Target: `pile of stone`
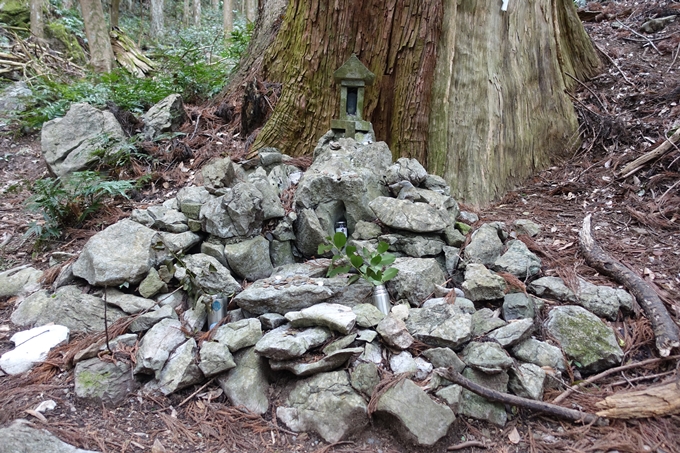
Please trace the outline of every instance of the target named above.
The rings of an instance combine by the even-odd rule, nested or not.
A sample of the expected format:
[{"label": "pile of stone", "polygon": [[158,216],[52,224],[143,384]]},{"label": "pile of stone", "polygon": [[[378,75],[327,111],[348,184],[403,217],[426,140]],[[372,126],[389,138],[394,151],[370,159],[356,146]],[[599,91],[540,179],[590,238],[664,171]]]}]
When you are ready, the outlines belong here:
[{"label": "pile of stone", "polygon": [[[540,260],[517,236],[540,234],[540,227],[530,221],[487,223],[472,231],[475,215],[461,212],[442,178],[428,174],[416,160],[401,158],[394,163],[385,143],[362,144],[328,133],[318,142],[312,166],[304,173],[275,149],[263,149],[256,159],[239,165],[225,158],[210,163],[202,171],[203,186],[185,187],[162,205],[134,211],[132,215],[92,237],[74,263],[66,267],[50,292],[43,289],[25,297],[12,316],[12,322],[23,327],[54,323],[78,331],[102,331],[105,303],[109,323],[127,315],[136,315],[128,333],[110,341],[110,349],[134,352],[136,361],[102,361],[97,355],[107,347],[98,343],[78,353],[74,386],[79,397],[119,402],[137,388],[169,394],[214,377],[231,402],[261,415],[275,404],[277,417],[292,431],[314,431],[330,443],[340,440],[369,425],[368,402],[381,380],[392,376],[399,381],[379,396],[372,416],[388,420],[398,433],[420,445],[431,445],[446,434],[457,413],[503,425],[508,420],[505,408],[441,378],[434,369],[451,366],[466,377],[492,389],[541,400],[545,385],[566,369],[565,356],[582,372],[595,372],[619,364],[623,355],[612,329],[604,322],[632,308],[632,297],[624,291],[580,281],[575,293],[557,277],[542,277]],[[347,286],[347,276],[325,278],[329,260],[313,257],[338,220],[346,221],[353,245],[374,249],[380,240],[389,243],[399,274],[386,285],[394,305],[386,316],[371,304],[372,285],[363,282]],[[0,288],[14,288],[7,293],[19,294],[36,281],[36,275],[23,269],[0,274]],[[203,341],[198,342],[214,300],[230,301],[226,319]],[[269,401],[269,387],[281,371],[300,377],[288,384],[280,401]],[[517,291],[499,273],[510,274],[527,283],[529,294]],[[545,315],[543,326],[558,345],[537,338],[539,314]],[[295,187],[294,210],[284,208],[280,194]],[[0,365],[7,373],[28,369],[35,360],[22,368],[7,366],[9,352],[0,359]],[[84,282],[96,289],[87,295],[81,290]]]}]

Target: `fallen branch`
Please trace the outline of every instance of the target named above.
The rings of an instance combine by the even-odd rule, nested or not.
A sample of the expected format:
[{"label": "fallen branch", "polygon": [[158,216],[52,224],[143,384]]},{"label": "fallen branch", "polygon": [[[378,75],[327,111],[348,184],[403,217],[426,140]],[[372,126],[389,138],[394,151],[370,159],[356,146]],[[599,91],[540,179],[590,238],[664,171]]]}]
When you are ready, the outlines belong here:
[{"label": "fallen branch", "polygon": [[488,448],[488,447],[484,442],[476,441],[467,441],[458,444],[452,445],[447,448],[447,451],[455,451],[462,450],[462,449],[475,447],[482,448]]},{"label": "fallen branch", "polygon": [[656,341],[656,346],[661,357],[668,357],[672,349],[680,346],[680,330],[671,317],[655,290],[637,274],[607,254],[595,241],[591,233],[591,215],[589,214],[584,218],[582,228],[579,234],[581,249],[588,264],[601,273],[609,276],[624,286],[632,293],[643,310],[653,329]]},{"label": "fallen branch", "polygon": [[680,129],[678,129],[672,136],[666,139],[663,143],[653,150],[646,153],[625,166],[620,170],[619,175],[624,178],[630,176],[639,170],[647,163],[662,156],[676,145],[680,140]]},{"label": "fallen branch", "polygon": [[680,355],[675,355],[670,357],[656,358],[650,359],[640,362],[633,363],[609,369],[601,373],[594,375],[583,381],[569,388],[555,398],[552,402],[554,404],[558,404],[575,391],[582,387],[595,382],[609,375],[628,370],[668,360],[672,360],[680,358]]},{"label": "fallen branch", "polygon": [[607,398],[595,404],[600,408],[605,409],[598,412],[597,415],[605,417],[629,419],[634,418],[643,418],[670,415],[680,413],[680,384],[674,378],[672,381],[660,386],[654,387],[649,387],[643,390],[626,393],[618,393]]},{"label": "fallen branch", "polygon": [[600,426],[604,426],[608,424],[607,420],[592,414],[566,408],[549,403],[520,397],[496,391],[480,385],[464,377],[452,368],[446,369],[437,369],[436,371],[440,376],[469,390],[487,399],[528,409],[534,411],[544,413],[574,422],[578,422],[587,424],[594,423]]}]

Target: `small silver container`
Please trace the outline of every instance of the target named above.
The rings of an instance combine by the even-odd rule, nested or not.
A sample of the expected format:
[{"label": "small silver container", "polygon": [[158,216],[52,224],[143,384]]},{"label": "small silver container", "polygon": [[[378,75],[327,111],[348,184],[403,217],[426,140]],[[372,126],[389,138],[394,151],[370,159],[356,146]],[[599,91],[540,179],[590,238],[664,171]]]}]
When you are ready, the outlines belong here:
[{"label": "small silver container", "polygon": [[226,308],[225,305],[224,300],[219,298],[215,298],[211,303],[209,308],[208,315],[208,322],[209,330],[216,326],[224,317]]},{"label": "small silver container", "polygon": [[391,307],[389,295],[384,285],[378,285],[374,288],[373,297],[373,303],[384,315],[388,315],[390,311]]},{"label": "small silver container", "polygon": [[345,236],[348,236],[348,232],[347,223],[344,221],[339,221],[335,223],[335,232],[341,232],[345,234]]}]

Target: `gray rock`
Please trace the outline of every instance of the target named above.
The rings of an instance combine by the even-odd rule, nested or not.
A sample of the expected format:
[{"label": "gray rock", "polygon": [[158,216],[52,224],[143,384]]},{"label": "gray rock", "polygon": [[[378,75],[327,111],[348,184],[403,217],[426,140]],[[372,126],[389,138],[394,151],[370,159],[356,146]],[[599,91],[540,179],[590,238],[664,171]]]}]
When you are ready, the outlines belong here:
[{"label": "gray rock", "polygon": [[204,377],[197,363],[197,344],[193,338],[189,338],[186,342],[177,347],[170,355],[165,364],[158,377],[160,390],[166,395],[170,394],[194,384],[200,382]]},{"label": "gray rock", "polygon": [[443,246],[442,251],[444,252],[445,260],[445,264],[447,275],[453,275],[456,270],[457,270],[460,259],[460,248],[447,246]]},{"label": "gray rock", "polygon": [[[47,291],[39,291],[26,298],[15,310],[11,316],[11,321],[15,324],[21,326],[40,326],[51,323],[66,326],[72,331],[93,332],[104,330],[104,303],[102,299],[88,294],[83,294],[80,288],[73,286],[63,286],[50,296]],[[127,315],[116,307],[109,307],[106,312],[109,325]]]},{"label": "gray rock", "polygon": [[209,307],[204,301],[206,299],[199,299],[193,308],[187,310],[182,313],[182,319],[183,327],[189,331],[195,333],[202,329],[207,320]]},{"label": "gray rock", "polygon": [[468,211],[461,211],[457,219],[469,225],[471,225],[479,221],[479,217],[476,213]]},{"label": "gray rock", "polygon": [[[459,414],[471,417],[476,419],[488,421],[499,426],[504,426],[507,421],[507,415],[504,404],[490,401],[464,388],[461,393],[460,403],[458,408]],[[492,375],[487,374],[467,367],[463,372],[463,376],[474,382],[490,389],[506,393],[509,379],[508,373],[504,372]]]},{"label": "gray rock", "polygon": [[513,222],[513,226],[518,235],[527,235],[531,237],[534,237],[541,233],[541,225],[538,224],[528,219],[518,219]]},{"label": "gray rock", "polygon": [[352,238],[356,240],[366,240],[377,239],[382,233],[380,226],[373,222],[358,221],[354,227],[353,233],[351,235]]},{"label": "gray rock", "polygon": [[152,267],[146,277],[140,283],[138,290],[140,294],[143,298],[149,298],[160,292],[167,292],[168,290],[167,284],[161,279],[159,274],[157,270]]},{"label": "gray rock", "polygon": [[302,330],[298,330],[289,325],[284,325],[269,332],[260,339],[255,346],[255,351],[260,355],[275,360],[287,360],[302,356],[307,351],[321,345],[332,336],[331,332],[327,329],[321,327],[309,328]]},{"label": "gray rock", "polygon": [[[391,163],[392,158],[390,150],[384,142],[363,145],[351,139],[339,138],[340,149],[332,150],[327,142],[320,141],[314,153],[314,162],[304,174],[295,192],[295,206],[299,212],[305,209],[316,210],[322,204],[339,202],[350,231],[354,231],[355,224],[361,220],[371,222],[376,217],[368,206],[374,198],[388,194],[382,183],[382,176]],[[331,234],[333,226],[331,222],[327,234]],[[334,222],[340,218],[326,219]]]},{"label": "gray rock", "polygon": [[262,207],[264,220],[284,217],[286,214],[277,189],[271,185],[266,173],[263,169],[259,169],[259,170],[249,175],[248,180],[262,193]]},{"label": "gray rock", "polygon": [[533,319],[526,318],[520,320],[512,321],[507,325],[494,330],[488,333],[487,336],[500,344],[501,346],[506,347],[513,346],[528,338],[533,331]]},{"label": "gray rock", "polygon": [[410,347],[414,340],[403,321],[391,315],[389,315],[381,320],[377,326],[376,330],[386,344],[394,348],[402,350]]},{"label": "gray rock", "polygon": [[79,449],[62,441],[48,431],[40,429],[35,429],[29,426],[29,422],[23,419],[17,419],[10,425],[6,427],[0,428],[0,438],[4,440],[0,445],[0,453],[32,453],[39,452],[62,453],[98,453],[94,451]]},{"label": "gray rock", "polygon": [[[241,287],[237,281],[232,277],[228,269],[221,264],[213,257],[201,253],[197,254],[187,255],[183,258],[183,263],[186,267],[186,269],[193,277],[190,282],[197,286],[208,294],[220,294],[229,295],[237,293],[241,291]],[[183,280],[176,270],[175,276],[179,281]]]},{"label": "gray rock", "polygon": [[576,296],[572,290],[567,287],[562,279],[558,277],[542,277],[529,284],[527,289],[534,294],[543,298],[553,299],[561,302],[570,303],[575,303],[577,300]]},{"label": "gray rock", "polygon": [[520,343],[512,348],[513,355],[519,360],[534,364],[540,367],[544,367],[548,366],[560,371],[566,370],[562,351],[557,347],[545,342],[530,338]]},{"label": "gray rock", "polygon": [[206,188],[201,186],[190,186],[181,188],[177,193],[176,197],[180,211],[190,219],[199,219],[200,210],[200,206],[209,200],[210,194]]},{"label": "gray rock", "polygon": [[260,320],[256,318],[250,318],[226,324],[217,328],[212,339],[227,346],[231,352],[235,352],[241,349],[255,345],[262,337],[262,330]]},{"label": "gray rock", "polygon": [[114,288],[108,288],[105,290],[106,296],[106,302],[112,305],[114,305],[120,308],[125,312],[131,314],[135,314],[153,307],[157,303],[150,299],[129,294],[124,293]]},{"label": "gray rock", "polygon": [[543,397],[544,385],[546,376],[546,372],[539,366],[529,363],[522,363],[517,369],[513,368],[510,371],[509,389],[514,394],[521,397],[542,401]]},{"label": "gray rock", "polygon": [[164,261],[168,259],[173,259],[175,255],[182,254],[187,251],[200,242],[201,238],[199,235],[190,231],[179,233],[160,232],[155,237],[155,242],[154,246],[158,251],[161,258],[157,261]]},{"label": "gray rock", "polygon": [[449,225],[443,232],[446,243],[450,246],[454,247],[459,248],[463,246],[466,240],[466,236],[462,233],[453,225]]},{"label": "gray rock", "polygon": [[397,258],[392,267],[397,268],[399,271],[395,278],[387,282],[386,286],[392,298],[396,300],[405,299],[409,301],[412,305],[420,305],[435,289],[435,285],[439,285],[446,281],[446,276],[434,258]]},{"label": "gray rock", "polygon": [[495,260],[493,267],[496,271],[506,272],[525,280],[537,274],[541,269],[541,261],[535,254],[528,249],[524,242],[517,240],[512,240],[507,243],[508,248],[505,253]]},{"label": "gray rock", "polygon": [[478,342],[472,341],[464,349],[461,358],[468,366],[488,374],[496,374],[508,369],[513,365],[513,360],[499,344],[490,342]]},{"label": "gray rock", "polygon": [[356,333],[347,335],[336,340],[330,343],[322,349],[322,352],[327,355],[339,350],[347,348],[355,341],[357,337]]},{"label": "gray rock", "polygon": [[572,360],[579,369],[595,373],[620,364],[623,357],[623,353],[611,328],[602,322],[599,318],[582,307],[574,306],[559,306],[551,310],[545,323],[546,330],[559,342],[568,358]]},{"label": "gray rock", "polygon": [[180,126],[186,121],[188,117],[180,94],[171,94],[150,108],[141,118],[144,123],[144,133],[147,139],[152,139],[165,132],[174,132],[179,131]]},{"label": "gray rock", "polygon": [[466,266],[465,275],[465,280],[461,285],[466,297],[474,302],[500,299],[504,298],[504,293],[507,285],[503,278],[489,270],[483,264],[471,263]]},{"label": "gray rock", "polygon": [[308,431],[313,431],[319,434],[326,442],[335,443],[362,429],[368,425],[368,419],[366,402],[351,386],[345,370],[327,373],[322,373],[296,383],[289,395],[284,406],[277,407],[276,416],[290,429],[297,432]]},{"label": "gray rock", "polygon": [[148,274],[150,268],[156,264],[156,253],[153,248],[155,231],[142,225],[127,219],[123,219],[93,236],[86,244],[72,269],[74,276],[86,279],[91,286],[114,287],[124,283],[137,284]]},{"label": "gray rock", "polygon": [[97,403],[112,403],[116,405],[123,402],[127,396],[138,388],[139,384],[132,375],[130,362],[123,361],[103,361],[96,357],[91,359],[78,362],[75,367],[74,374],[74,388],[77,397],[92,400]]},{"label": "gray rock", "polygon": [[356,340],[359,341],[370,343],[374,341],[377,337],[378,335],[376,331],[374,330],[369,329],[366,329],[362,330],[357,330],[357,336]]},{"label": "gray rock", "polygon": [[302,170],[300,168],[286,164],[279,164],[281,165],[276,165],[268,172],[268,179],[271,185],[277,190],[279,194],[288,189],[299,182],[303,174]]},{"label": "gray rock", "polygon": [[356,323],[358,327],[368,328],[376,326],[385,316],[378,308],[371,304],[358,304],[351,308],[356,316]]},{"label": "gray rock", "polygon": [[349,359],[354,355],[358,355],[364,352],[364,348],[349,348],[335,351],[317,361],[309,362],[304,359],[299,360],[279,361],[270,360],[270,368],[275,371],[287,370],[297,376],[302,377],[310,376],[319,373],[331,371],[346,364]]},{"label": "gray rock", "polygon": [[273,267],[277,267],[295,263],[295,258],[293,252],[292,241],[282,241],[272,240],[269,244],[269,257]]},{"label": "gray rock", "polygon": [[432,348],[427,350],[423,351],[422,355],[430,361],[435,368],[446,368],[453,367],[458,372],[462,372],[466,365],[456,354],[454,351],[449,348]]},{"label": "gray rock", "polygon": [[443,304],[426,308],[416,309],[411,309],[406,323],[408,330],[413,337],[431,346],[455,348],[470,340],[472,332],[471,315],[462,313],[452,306],[447,304]]},{"label": "gray rock", "polygon": [[186,340],[180,322],[174,319],[164,319],[153,326],[144,336],[141,341],[136,354],[136,364],[134,369],[134,373],[154,374],[157,379],[160,375],[160,373],[172,351]]},{"label": "gray rock", "polygon": [[318,326],[327,327],[346,336],[353,328],[356,322],[356,317],[351,308],[337,304],[320,303],[296,312],[289,312],[284,315],[288,319],[293,327],[305,327]]},{"label": "gray rock", "polygon": [[210,377],[231,369],[236,366],[228,346],[222,343],[214,341],[204,341],[200,349],[200,361],[198,365],[205,377]]},{"label": "gray rock", "polygon": [[389,251],[402,253],[406,255],[417,258],[435,256],[441,253],[444,246],[444,241],[437,236],[429,236],[410,234],[398,234],[393,233],[380,236],[379,240],[388,243],[390,246]]},{"label": "gray rock", "polygon": [[[0,92],[0,119],[9,119],[11,114],[26,111],[26,101],[29,100],[33,93],[24,81],[18,81],[10,84]],[[3,9],[9,5],[3,3]],[[3,22],[7,22],[4,19]]]},{"label": "gray rock", "polygon": [[129,326],[129,330],[135,333],[145,331],[149,329],[154,325],[164,319],[178,319],[177,314],[171,305],[166,305],[155,310],[143,314],[135,318]]},{"label": "gray rock", "polygon": [[283,325],[287,323],[287,319],[283,315],[276,313],[266,313],[259,316],[258,319],[260,320],[262,329],[269,330],[274,329]]},{"label": "gray rock", "polygon": [[393,306],[390,311],[390,315],[400,320],[405,321],[409,316],[410,312],[410,308],[408,304],[400,303]]},{"label": "gray rock", "polygon": [[224,266],[228,268],[229,266],[226,257],[224,253],[225,246],[217,239],[211,236],[208,240],[202,242],[201,245],[200,252],[207,255],[211,256],[216,259]]},{"label": "gray rock", "polygon": [[426,189],[434,191],[443,195],[450,196],[450,188],[444,179],[438,175],[428,174],[422,184]]},{"label": "gray rock", "polygon": [[423,166],[415,159],[402,157],[397,160],[394,164],[389,167],[385,173],[385,180],[386,184],[391,185],[403,181],[409,181],[413,186],[418,186],[426,180],[428,176],[427,172]]},{"label": "gray rock", "polygon": [[616,320],[620,309],[631,311],[633,304],[633,298],[629,293],[622,289],[613,288],[606,286],[597,286],[579,278],[579,289],[577,293],[577,303],[596,315],[600,316],[612,321]]},{"label": "gray rock", "polygon": [[262,208],[263,195],[252,183],[238,183],[232,188],[224,189],[224,196],[209,199],[201,208],[199,219],[203,222],[205,231],[218,237],[227,239],[234,237],[242,238],[251,237],[260,233],[264,216]]},{"label": "gray rock", "polygon": [[295,223],[295,244],[297,248],[304,256],[309,257],[317,255],[318,245],[324,243],[326,237],[331,235],[331,232],[324,228],[321,224],[315,212],[311,209],[303,209],[299,211],[297,219]]},{"label": "gray rock", "polygon": [[518,319],[529,318],[533,319],[535,316],[535,305],[532,297],[524,293],[509,293],[504,296],[504,300],[502,308],[503,318],[507,321]]},{"label": "gray rock", "polygon": [[154,222],[151,227],[155,229],[175,233],[180,233],[188,231],[187,218],[184,214],[177,210],[171,209],[161,205],[148,206],[147,210],[148,214],[153,218]]},{"label": "gray rock", "polygon": [[272,232],[274,239],[281,241],[295,241],[294,225],[298,217],[296,213],[293,211],[288,214],[276,224],[276,226]]},{"label": "gray rock", "polygon": [[263,414],[267,412],[269,405],[268,394],[269,384],[267,378],[268,368],[265,359],[256,354],[253,348],[247,348],[235,354],[236,367],[230,370],[226,374],[220,375],[216,380],[234,406],[243,406],[249,411],[255,414]]},{"label": "gray rock", "polygon": [[482,308],[472,314],[472,334],[474,337],[487,334],[487,333],[504,326],[508,324],[503,320],[497,317],[497,313],[487,308]]},{"label": "gray rock", "polygon": [[72,104],[64,117],[54,119],[43,124],[41,135],[41,149],[49,171],[54,175],[60,177],[73,172],[84,170],[97,161],[96,151],[100,150],[105,142],[115,145],[120,144],[125,140],[125,135],[120,125],[112,113],[99,110],[86,103]]},{"label": "gray rock", "polygon": [[23,373],[29,370],[36,365],[42,363],[46,360],[51,349],[69,342],[69,328],[59,325],[49,325],[18,332],[13,335],[9,340],[15,345],[14,349],[5,352],[0,358],[0,367],[6,374],[15,375]]},{"label": "gray rock", "polygon": [[381,222],[392,228],[418,233],[436,233],[444,231],[451,223],[450,215],[446,209],[434,207],[426,203],[417,203],[407,200],[400,200],[381,196],[370,202],[369,206]]},{"label": "gray rock", "polygon": [[273,267],[270,258],[270,244],[263,236],[258,236],[252,239],[242,241],[234,244],[226,245],[224,249],[224,254],[231,270],[238,276],[249,281],[253,281],[269,277],[273,271]]},{"label": "gray rock", "polygon": [[411,377],[418,371],[418,367],[416,362],[412,356],[408,351],[402,351],[397,354],[392,354],[389,361],[390,368],[395,375],[399,374],[408,373]]},{"label": "gray rock", "polygon": [[155,297],[155,301],[161,306],[169,305],[174,308],[183,307],[186,300],[188,296],[184,291],[181,290],[170,293],[163,294],[159,294]]},{"label": "gray rock", "polygon": [[480,228],[473,232],[469,243],[465,248],[465,257],[469,262],[482,264],[490,268],[500,256],[503,249],[503,243],[500,238],[498,230],[495,225],[487,224],[483,224]]},{"label": "gray rock", "polygon": [[454,413],[459,413],[459,405],[461,401],[463,388],[459,385],[453,384],[455,385],[449,385],[438,390],[435,395],[445,401],[448,406],[452,409]]},{"label": "gray rock", "polygon": [[418,357],[414,359],[417,367],[417,371],[414,378],[416,380],[421,381],[427,378],[432,372],[434,368],[432,364],[421,357]]},{"label": "gray rock", "polygon": [[365,362],[369,362],[377,364],[381,364],[383,361],[383,349],[378,341],[373,341],[366,344],[364,348],[364,352],[359,358],[359,360]]},{"label": "gray rock", "polygon": [[0,272],[0,298],[16,296],[25,296],[40,289],[40,285],[39,281],[43,274],[43,272],[27,265],[23,265],[15,268]]},{"label": "gray rock", "polygon": [[462,296],[457,295],[457,296],[453,304],[454,308],[455,307],[459,310],[464,313],[472,314],[476,312],[475,303],[470,300]]},{"label": "gray rock", "polygon": [[[214,160],[210,162],[201,169],[201,173],[204,185],[206,190],[211,193],[217,193],[222,189],[231,187],[244,177],[243,170],[237,165],[232,162],[230,158],[223,158]],[[200,202],[204,205],[207,201],[205,200]]]},{"label": "gray rock", "polygon": [[358,363],[351,373],[351,384],[353,388],[362,393],[369,396],[373,394],[374,390],[379,383],[380,379],[377,366],[373,363]]},{"label": "gray rock", "polygon": [[455,419],[453,411],[447,406],[436,403],[418,386],[411,380],[405,379],[391,388],[380,397],[376,410],[376,415],[385,416],[397,423],[394,427],[398,433],[420,445],[432,446],[444,436]]}]

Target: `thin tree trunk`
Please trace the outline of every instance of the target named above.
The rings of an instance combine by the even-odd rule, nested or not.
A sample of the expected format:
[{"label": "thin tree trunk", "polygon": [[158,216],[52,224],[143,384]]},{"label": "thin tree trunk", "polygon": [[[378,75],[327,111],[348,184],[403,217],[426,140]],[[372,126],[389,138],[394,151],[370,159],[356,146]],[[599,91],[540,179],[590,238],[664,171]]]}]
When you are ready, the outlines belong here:
[{"label": "thin tree trunk", "polygon": [[193,25],[198,27],[201,23],[201,0],[193,0],[192,14],[193,20]]},{"label": "thin tree trunk", "polygon": [[74,5],[73,0],[62,0],[62,7],[65,9],[72,9]]},{"label": "thin tree trunk", "polygon": [[229,37],[233,29],[234,18],[233,11],[233,0],[224,0],[223,7],[223,28],[225,36]]},{"label": "thin tree trunk", "polygon": [[111,0],[110,13],[111,28],[118,27],[119,23],[120,1],[121,0]]},{"label": "thin tree trunk", "polygon": [[192,10],[192,0],[183,0],[183,11],[182,22],[185,28],[188,27],[191,22]]},{"label": "thin tree trunk", "polygon": [[211,6],[213,10],[218,11],[219,9],[219,0],[212,0],[211,2]]},{"label": "thin tree trunk", "polygon": [[255,22],[257,18],[258,4],[258,0],[243,0],[245,4],[244,9],[245,7],[245,13],[246,19],[250,22]]},{"label": "thin tree trunk", "polygon": [[164,0],[151,0],[151,36],[155,38],[161,37],[164,33],[164,13],[163,9],[164,5]]},{"label": "thin tree trunk", "polygon": [[30,28],[31,34],[35,37],[39,39],[44,39],[44,9],[45,7],[44,0],[30,0]]},{"label": "thin tree trunk", "polygon": [[81,10],[90,52],[90,63],[97,72],[111,72],[113,61],[113,53],[110,41],[109,31],[109,27],[106,22],[102,5],[100,0],[80,0]]}]

